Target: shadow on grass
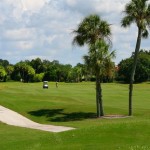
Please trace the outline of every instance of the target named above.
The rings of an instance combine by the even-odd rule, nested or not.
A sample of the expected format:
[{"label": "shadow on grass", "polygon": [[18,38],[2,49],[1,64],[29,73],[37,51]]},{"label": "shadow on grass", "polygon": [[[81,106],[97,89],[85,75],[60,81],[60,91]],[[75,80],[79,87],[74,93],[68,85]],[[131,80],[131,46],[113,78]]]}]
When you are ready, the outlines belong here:
[{"label": "shadow on grass", "polygon": [[76,112],[68,113],[64,113],[64,109],[41,109],[39,110],[27,112],[31,115],[35,116],[40,117],[44,116],[48,118],[48,121],[55,122],[62,122],[77,121],[82,121],[80,120],[95,118],[96,116],[96,114],[95,113],[87,112],[88,113],[84,112]]}]

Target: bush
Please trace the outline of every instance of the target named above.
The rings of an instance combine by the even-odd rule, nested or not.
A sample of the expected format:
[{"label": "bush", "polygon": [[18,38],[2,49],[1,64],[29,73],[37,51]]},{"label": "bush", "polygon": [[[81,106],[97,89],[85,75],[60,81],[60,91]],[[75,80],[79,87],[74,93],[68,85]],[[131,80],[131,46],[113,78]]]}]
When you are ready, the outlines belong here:
[{"label": "bush", "polygon": [[43,81],[44,73],[39,73],[41,74],[35,74],[35,76],[33,78],[33,82],[42,82]]}]

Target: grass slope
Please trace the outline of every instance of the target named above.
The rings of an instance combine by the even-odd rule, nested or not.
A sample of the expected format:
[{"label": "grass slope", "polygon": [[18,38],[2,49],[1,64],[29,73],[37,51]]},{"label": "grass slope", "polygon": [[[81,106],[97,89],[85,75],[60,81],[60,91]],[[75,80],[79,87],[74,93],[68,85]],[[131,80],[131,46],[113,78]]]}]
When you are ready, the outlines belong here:
[{"label": "grass slope", "polygon": [[[49,83],[49,89],[42,89],[42,83],[30,83],[26,84],[22,83],[15,83],[0,83],[0,105],[2,105],[20,113],[25,116],[37,122],[46,124],[63,125],[78,128],[75,130],[59,133],[52,133],[29,129],[10,126],[0,123],[0,150],[14,150],[18,149],[29,150],[47,150],[51,149],[68,150],[72,149],[75,150],[89,150],[93,149],[102,150],[106,149],[115,150],[150,150],[150,144],[149,140],[150,130],[150,84],[148,83],[134,85],[133,106],[133,110],[134,116],[132,117],[121,119],[96,119],[95,92],[95,83],[60,83],[58,88],[55,87],[55,83]],[[103,97],[105,114],[115,114],[128,115],[128,85],[111,83],[112,84],[103,84]]]}]

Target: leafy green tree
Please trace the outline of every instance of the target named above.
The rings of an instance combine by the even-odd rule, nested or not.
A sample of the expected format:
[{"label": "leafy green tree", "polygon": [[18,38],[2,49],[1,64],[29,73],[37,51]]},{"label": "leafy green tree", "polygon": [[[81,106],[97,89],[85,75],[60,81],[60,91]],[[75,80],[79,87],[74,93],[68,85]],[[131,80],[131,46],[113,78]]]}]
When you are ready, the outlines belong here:
[{"label": "leafy green tree", "polygon": [[15,69],[14,69],[16,76],[19,72],[20,78],[20,79],[24,81],[24,82],[28,82],[32,80],[35,74],[35,70],[29,65],[23,62],[20,62],[15,65]]},{"label": "leafy green tree", "polygon": [[[141,82],[148,81],[150,76],[150,53],[147,51],[142,51],[142,49],[139,53],[137,64],[137,65],[135,73],[135,80],[136,84],[137,82]],[[131,70],[132,70],[133,61],[134,53],[131,57],[121,61],[118,65],[119,67],[118,74],[118,78],[123,81],[129,83],[130,81]]]},{"label": "leafy green tree", "polygon": [[79,66],[75,66],[74,69],[76,73],[76,82],[78,82],[82,81],[82,68]]},{"label": "leafy green tree", "polygon": [[132,68],[133,60],[134,59],[129,58],[122,60],[118,65],[118,70],[117,75],[118,73],[116,80],[119,81],[127,83],[131,82],[130,81],[131,72]]},{"label": "leafy green tree", "polygon": [[42,60],[39,58],[35,58],[37,59],[32,59],[30,63],[30,65],[34,68],[35,72],[35,73],[39,74],[45,71],[46,68],[45,67],[43,64]]},{"label": "leafy green tree", "polygon": [[2,66],[0,66],[0,81],[5,81],[6,76],[7,74],[4,67]]},{"label": "leafy green tree", "polygon": [[61,64],[59,68],[60,68],[60,79],[57,81],[62,81],[66,82],[68,79],[68,75],[72,68],[73,67],[69,64],[63,65]]},{"label": "leafy green tree", "polygon": [[77,65],[72,68],[71,67],[68,73],[67,81],[70,82],[82,82],[80,81],[84,80],[85,76],[85,65],[80,63],[77,64]]},{"label": "leafy green tree", "polygon": [[56,78],[57,76],[56,71],[52,66],[51,69],[45,72],[44,75],[43,80],[46,81],[56,81],[57,79]]},{"label": "leafy green tree", "polygon": [[[87,44],[89,47],[89,54],[90,58],[95,59],[94,63],[97,63],[97,54],[100,54],[96,51],[100,48],[97,48],[98,44],[108,42],[109,44],[111,40],[110,39],[111,33],[110,26],[107,22],[102,20],[98,15],[90,15],[82,20],[82,21],[78,26],[76,30],[74,30],[74,32],[75,36],[73,40],[73,44],[76,44],[80,46],[84,46],[84,44]],[[96,99],[97,113],[97,117],[103,116],[104,115],[102,103],[100,81],[100,75],[99,71],[100,69],[98,65],[96,64],[93,65],[95,66],[90,66],[94,69],[96,78]]]},{"label": "leafy green tree", "polygon": [[29,65],[27,65],[26,67],[25,74],[26,72],[25,81],[26,82],[32,81],[35,74],[35,70]]},{"label": "leafy green tree", "polygon": [[43,60],[43,70],[44,72],[48,70],[50,67],[52,63],[48,60]]},{"label": "leafy green tree", "polygon": [[70,82],[78,82],[78,76],[79,78],[77,68],[76,66],[74,67],[69,71],[67,81]]},{"label": "leafy green tree", "polygon": [[8,65],[6,68],[7,76],[7,80],[11,79],[11,76],[14,71],[14,66],[12,65]]},{"label": "leafy green tree", "polygon": [[39,73],[41,74],[35,74],[33,78],[33,82],[42,82],[43,81],[44,73]]},{"label": "leafy green tree", "polygon": [[142,38],[147,38],[148,36],[148,27],[150,27],[150,3],[149,5],[148,0],[131,0],[127,5],[126,3],[124,14],[125,12],[125,15],[121,21],[122,28],[123,27],[127,27],[131,25],[133,23],[135,23],[138,28],[138,34],[136,43],[134,59],[132,68],[131,73],[129,89],[129,116],[133,115],[132,114],[132,97],[133,85],[135,73],[136,68],[137,64],[138,54],[140,49],[141,41]]},{"label": "leafy green tree", "polygon": [[9,65],[9,61],[7,60],[0,59],[0,65],[4,67],[4,68]]}]

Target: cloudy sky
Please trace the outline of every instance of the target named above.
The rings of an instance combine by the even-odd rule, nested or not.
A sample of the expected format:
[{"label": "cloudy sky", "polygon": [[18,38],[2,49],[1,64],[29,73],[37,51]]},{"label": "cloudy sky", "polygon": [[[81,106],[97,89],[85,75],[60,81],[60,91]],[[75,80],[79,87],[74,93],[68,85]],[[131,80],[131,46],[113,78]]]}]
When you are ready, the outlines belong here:
[{"label": "cloudy sky", "polygon": [[[125,58],[129,57],[134,50],[136,39],[137,33],[137,29],[134,25],[127,29],[123,29],[120,25],[120,21],[123,16],[122,12],[126,3],[130,0],[0,0],[0,59],[7,59],[9,62],[14,64],[19,61],[28,59],[30,60],[39,57],[42,59],[55,60],[59,60],[61,63],[66,64],[71,63],[69,64],[75,65],[79,62],[83,63],[82,56],[87,53],[87,47],[82,47],[72,46],[72,42],[73,36],[71,33],[77,26],[81,21],[84,17],[90,14],[96,14],[100,15],[103,19],[108,21],[111,25],[112,32],[113,50],[116,49],[117,56],[115,60],[116,64],[121,60]],[[146,40],[143,40],[141,47],[144,49],[150,49],[150,39]]]}]

